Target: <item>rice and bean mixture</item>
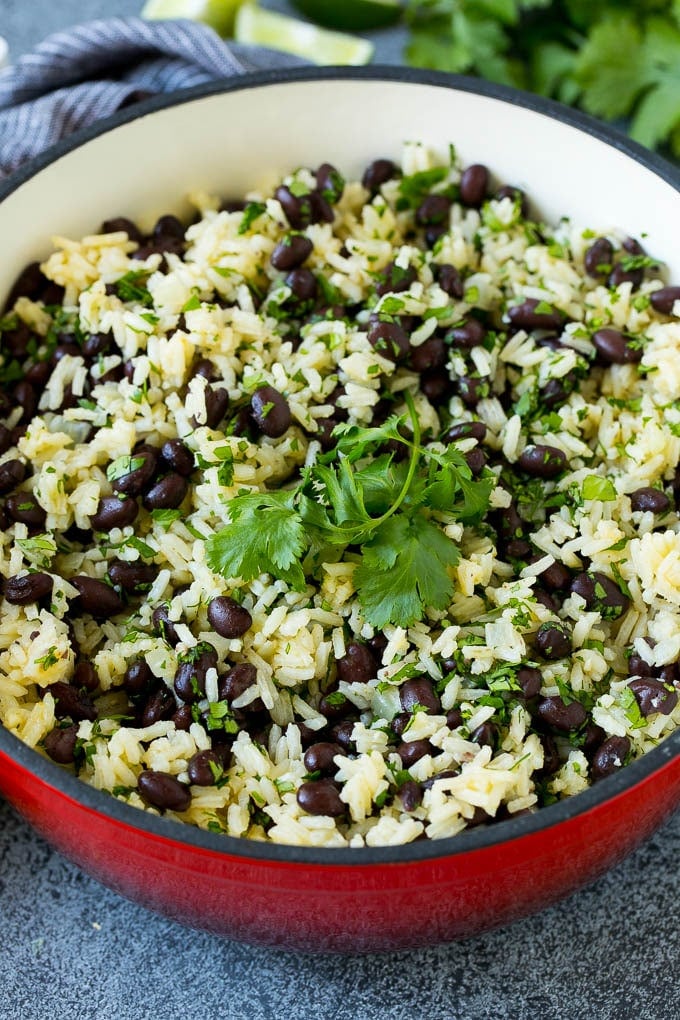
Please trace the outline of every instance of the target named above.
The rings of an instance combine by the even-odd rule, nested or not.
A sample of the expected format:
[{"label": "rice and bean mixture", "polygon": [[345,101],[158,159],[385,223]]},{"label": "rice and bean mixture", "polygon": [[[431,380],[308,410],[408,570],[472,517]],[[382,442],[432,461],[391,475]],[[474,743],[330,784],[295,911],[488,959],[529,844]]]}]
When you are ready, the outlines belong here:
[{"label": "rice and bean mixture", "polygon": [[195,194],[192,224],[164,215],[148,234],[121,216],[82,240],[54,238],[54,253],[19,276],[1,320],[0,460],[2,612],[0,624],[0,720],[10,731],[93,786],[133,805],[228,835],[310,846],[386,845],[443,837],[540,808],[589,787],[654,746],[680,724],[680,531],[676,507],[680,488],[680,295],[640,243],[612,225],[541,224],[533,219],[530,198],[479,164],[465,166],[407,143],[400,164],[381,157],[367,166],[362,180],[345,181],[336,167],[302,168],[240,202]]}]

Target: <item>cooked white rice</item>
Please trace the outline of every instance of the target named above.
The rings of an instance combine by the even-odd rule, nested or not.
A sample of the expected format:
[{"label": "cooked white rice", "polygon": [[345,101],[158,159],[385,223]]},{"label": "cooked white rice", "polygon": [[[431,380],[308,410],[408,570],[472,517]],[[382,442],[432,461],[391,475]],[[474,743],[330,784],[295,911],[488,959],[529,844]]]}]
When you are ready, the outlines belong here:
[{"label": "cooked white rice", "polygon": [[[140,808],[156,811],[136,786],[143,769],[169,775],[190,786],[190,805],[170,817],[231,836],[323,847],[387,845],[454,835],[467,827],[533,810],[587,788],[599,773],[592,763],[605,742],[624,737],[626,750],[604,773],[651,749],[680,723],[671,667],[680,659],[680,530],[672,490],[680,454],[680,321],[651,308],[650,295],[666,283],[646,264],[643,283],[610,285],[584,273],[584,257],[594,238],[608,237],[619,260],[625,235],[611,224],[538,227],[523,219],[513,198],[487,201],[481,211],[453,202],[442,236],[428,248],[397,176],[371,197],[359,181],[347,183],[330,222],[311,223],[301,231],[314,245],[305,265],[334,289],[333,310],[296,319],[284,310],[291,291],[269,256],[291,227],[273,195],[248,194],[264,210],[243,230],[243,211],[218,211],[218,201],[197,196],[198,219],[186,229],[186,252],[133,259],[138,244],[119,231],[72,240],[58,237],[41,271],[63,290],[63,308],[21,295],[3,320],[5,335],[25,323],[43,354],[54,349],[55,331],[113,335],[114,345],[93,365],[72,351],[56,362],[25,435],[14,434],[2,460],[19,459],[33,471],[18,488],[32,495],[47,516],[38,534],[15,520],[2,533],[0,572],[7,580],[38,570],[54,579],[49,604],[3,602],[0,626],[0,721],[43,754],[49,734],[74,722],[58,705],[53,684],[72,680],[77,661],[91,661],[99,681],[91,697],[99,717],[78,722],[74,766],[82,780]],[[344,408],[350,423],[369,425],[386,394],[399,414],[410,392],[427,442],[437,441],[453,422],[481,421],[487,429],[482,445],[496,478],[487,521],[473,526],[441,513],[436,522],[460,547],[451,603],[407,627],[388,624],[370,678],[337,684],[336,663],[352,644],[377,637],[356,595],[353,551],[321,566],[302,592],[267,573],[248,582],[222,576],[207,565],[205,541],[228,523],[230,502],[242,489],[273,490],[319,459],[318,423]],[[101,499],[112,493],[106,467],[144,442],[156,447],[181,437],[198,464],[179,512],[161,521],[142,508],[134,523],[88,539],[68,529],[88,529]],[[413,349],[460,323],[472,309],[488,324],[485,342],[469,351],[450,346],[445,369],[451,390],[435,405],[421,392],[418,373],[383,356],[367,340],[368,311],[376,305],[375,276],[391,262],[418,270],[408,290],[399,294]],[[141,704],[121,687],[127,667],[142,660],[171,693],[181,656],[205,641],[218,656],[187,729],[175,717],[139,725]],[[336,817],[307,811],[298,802],[299,787],[316,781],[302,760],[313,731],[324,741],[336,739],[319,705],[323,695],[339,690],[354,729],[328,772],[345,810]],[[231,411],[215,429],[205,425],[207,381],[194,367],[209,358],[234,408],[247,408],[254,389],[269,384],[285,396],[292,422],[280,437],[230,431]],[[240,720],[226,768],[213,785],[189,784],[191,758],[213,746],[204,711],[219,704],[219,677],[237,663],[252,663],[257,679],[228,709]],[[81,574],[104,580],[113,559],[154,565],[152,587],[104,622],[68,609],[78,593],[68,579]],[[618,618],[565,588],[550,601],[540,594],[542,573],[558,562],[572,571],[604,574],[628,596]],[[507,309],[530,297],[565,313],[558,348],[539,344],[547,330],[508,329]],[[640,363],[594,364],[593,332],[611,325],[644,348]],[[222,638],[207,620],[208,603],[218,595],[235,595],[253,621],[240,638]],[[530,444],[545,444],[566,454],[566,468],[552,481],[524,475],[516,462]],[[399,691],[413,676],[430,678],[441,708],[415,712],[404,730]],[[644,693],[632,692],[627,660],[632,651],[666,692],[663,710],[642,712]],[[512,557],[495,531],[511,503],[519,506],[531,552]],[[537,708],[548,697],[582,705],[588,719],[572,730],[551,726]],[[556,619],[566,625],[571,649],[559,658],[545,657],[535,643],[538,629]],[[667,492],[671,506],[661,513],[632,509],[630,496],[645,486]],[[151,304],[117,295],[116,281],[142,270]],[[576,373],[577,385],[550,409],[540,403],[540,390]],[[421,147],[405,148],[404,175],[442,165]],[[438,286],[438,265],[455,266],[464,284],[463,297],[453,297]],[[518,669],[529,666],[541,670],[540,693],[525,699],[515,680]],[[166,606],[180,641],[172,648],[151,621],[157,607]],[[477,404],[464,403],[455,380],[472,373],[483,387]],[[453,164],[430,190],[446,194],[458,184],[461,169]],[[407,770],[402,752],[413,741],[428,742]],[[284,180],[314,187],[314,175],[300,170]],[[11,430],[22,414],[16,405],[5,420]],[[68,386],[78,403],[62,409]],[[458,449],[468,454],[477,444],[463,438]],[[13,357],[3,344],[6,377]]]}]

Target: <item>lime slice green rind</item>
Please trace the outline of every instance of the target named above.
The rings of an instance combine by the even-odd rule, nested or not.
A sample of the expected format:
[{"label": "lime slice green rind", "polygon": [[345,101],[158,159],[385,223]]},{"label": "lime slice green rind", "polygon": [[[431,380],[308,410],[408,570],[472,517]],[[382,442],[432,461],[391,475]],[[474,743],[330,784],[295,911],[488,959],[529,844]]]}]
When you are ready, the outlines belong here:
[{"label": "lime slice green rind", "polygon": [[237,42],[262,46],[292,54],[320,65],[361,65],[369,63],[375,50],[371,41],[350,35],[320,28],[315,25],[246,3],[237,12],[234,31],[234,36]]},{"label": "lime slice green rind", "polygon": [[399,20],[403,12],[403,7],[400,0],[292,0],[293,6],[311,20],[324,27],[346,31],[367,31],[392,25]]},{"label": "lime slice green rind", "polygon": [[223,37],[227,37],[233,34],[236,15],[244,0],[147,0],[141,12],[142,19],[153,20],[179,18],[200,21],[210,26]]}]

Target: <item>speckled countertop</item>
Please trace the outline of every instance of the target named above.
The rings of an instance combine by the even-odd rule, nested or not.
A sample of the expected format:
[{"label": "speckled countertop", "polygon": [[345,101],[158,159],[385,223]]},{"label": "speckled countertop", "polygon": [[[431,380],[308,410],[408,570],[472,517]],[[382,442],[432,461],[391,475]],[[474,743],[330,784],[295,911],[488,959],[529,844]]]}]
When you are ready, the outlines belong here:
[{"label": "speckled countertop", "polygon": [[[46,845],[0,799],[0,1018],[19,1020],[201,1020],[214,1017],[223,1020],[331,1020],[342,1017],[351,1020],[536,1020],[550,1018],[596,1020],[658,1020],[679,1015],[673,977],[680,955],[680,880],[680,814],[624,863],[594,885],[539,915],[479,938],[431,949],[377,956],[311,957],[245,946],[186,929],[126,901],[91,880]],[[0,34],[7,37],[14,58],[51,31],[93,17],[138,13],[140,0],[0,0]],[[398,30],[380,36],[378,52],[383,62],[398,63],[401,41]],[[285,1],[267,5],[286,10]]]}]

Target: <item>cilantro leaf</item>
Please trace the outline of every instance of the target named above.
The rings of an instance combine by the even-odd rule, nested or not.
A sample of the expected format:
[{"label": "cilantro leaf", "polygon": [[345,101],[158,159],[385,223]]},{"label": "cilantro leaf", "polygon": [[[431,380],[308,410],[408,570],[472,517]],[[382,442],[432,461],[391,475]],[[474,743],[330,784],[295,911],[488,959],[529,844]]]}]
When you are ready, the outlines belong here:
[{"label": "cilantro leaf", "polygon": [[398,514],[386,521],[377,531],[370,543],[364,546],[362,561],[355,571],[354,577],[359,599],[368,622],[381,629],[391,622],[398,626],[406,627],[423,617],[426,608],[445,609],[453,595],[453,584],[446,567],[457,565],[460,557],[459,549],[438,526],[420,514],[410,519],[404,514]]},{"label": "cilantro leaf", "polygon": [[229,502],[228,506],[231,523],[206,540],[207,563],[212,569],[226,577],[240,577],[247,583],[265,572],[281,578],[298,591],[304,588],[304,575],[299,562],[309,544],[300,515],[293,505],[295,493],[285,491],[276,493],[248,493],[239,495]]}]

